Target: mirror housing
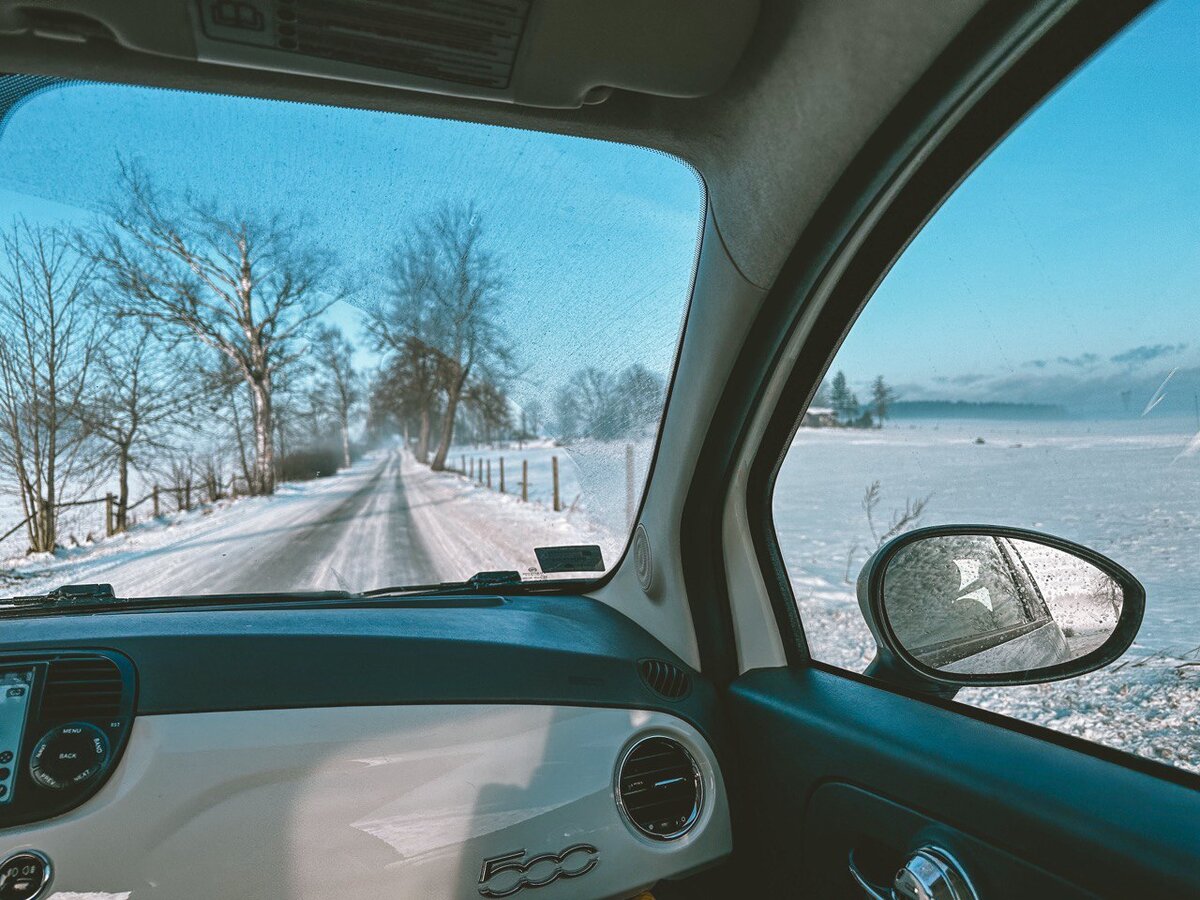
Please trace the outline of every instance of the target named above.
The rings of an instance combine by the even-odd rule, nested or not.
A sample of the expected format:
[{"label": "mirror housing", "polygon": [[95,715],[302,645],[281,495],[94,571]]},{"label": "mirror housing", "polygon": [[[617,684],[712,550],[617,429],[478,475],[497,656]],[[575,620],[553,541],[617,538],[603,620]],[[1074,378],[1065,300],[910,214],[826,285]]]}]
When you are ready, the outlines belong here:
[{"label": "mirror housing", "polygon": [[[859,605],[877,644],[877,654],[865,673],[903,687],[949,699],[963,686],[992,686],[1040,683],[1070,678],[1101,668],[1121,656],[1136,637],[1144,612],[1145,590],[1135,577],[1118,564],[1089,548],[1052,536],[1017,528],[981,525],[927,527],[902,534],[885,544],[866,562],[857,582]],[[1076,638],[1071,626],[1064,628],[1059,616],[1082,609],[1076,593],[1073,608],[1056,602],[1057,615],[1043,597],[1049,587],[1078,587],[1080,577],[1089,579],[1093,589],[1107,590],[1106,619],[1087,636]],[[936,616],[949,617],[948,609],[958,610],[954,639],[943,639],[954,631]],[[942,639],[913,648],[915,631]],[[1006,603],[1018,611],[1000,624],[998,607]],[[925,581],[948,573],[952,582],[924,587]],[[940,602],[936,597],[938,587],[952,589]],[[888,569],[893,576],[889,618]],[[974,629],[990,627],[992,637]],[[898,632],[908,631],[908,644]],[[1035,557],[1032,567],[1024,557]]]}]

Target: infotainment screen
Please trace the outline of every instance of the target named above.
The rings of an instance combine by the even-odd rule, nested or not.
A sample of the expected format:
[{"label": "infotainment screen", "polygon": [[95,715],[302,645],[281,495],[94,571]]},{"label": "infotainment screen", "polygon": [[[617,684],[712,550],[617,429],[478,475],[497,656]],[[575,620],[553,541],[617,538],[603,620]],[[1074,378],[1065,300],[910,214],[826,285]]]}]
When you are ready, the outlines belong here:
[{"label": "infotainment screen", "polygon": [[0,670],[0,806],[12,802],[15,783],[15,776],[33,687],[34,669]]}]

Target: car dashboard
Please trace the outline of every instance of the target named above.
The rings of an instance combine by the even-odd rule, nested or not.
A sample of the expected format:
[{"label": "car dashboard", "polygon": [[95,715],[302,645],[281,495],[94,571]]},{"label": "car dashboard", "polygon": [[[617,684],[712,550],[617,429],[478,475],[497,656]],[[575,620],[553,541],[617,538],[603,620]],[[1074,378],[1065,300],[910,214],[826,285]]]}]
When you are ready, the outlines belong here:
[{"label": "car dashboard", "polygon": [[241,604],[46,615],[3,620],[0,651],[0,820],[0,875],[21,897],[174,898],[507,897],[535,888],[539,897],[628,897],[662,880],[692,873],[729,855],[731,840],[713,688],[639,626],[602,604],[583,597],[470,596]]}]

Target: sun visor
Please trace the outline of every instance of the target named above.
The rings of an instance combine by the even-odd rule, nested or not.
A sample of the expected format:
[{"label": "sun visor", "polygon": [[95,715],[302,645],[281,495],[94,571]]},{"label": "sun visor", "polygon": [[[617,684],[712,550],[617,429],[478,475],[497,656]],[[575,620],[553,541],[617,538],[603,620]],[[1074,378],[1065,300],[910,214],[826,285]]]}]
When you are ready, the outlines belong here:
[{"label": "sun visor", "polygon": [[111,41],[141,53],[541,107],[573,108],[604,100],[613,88],[663,96],[696,97],[712,93],[726,81],[747,43],[758,12],[758,0],[374,0],[121,0],[27,0],[0,9],[0,34],[31,34],[48,40]]}]

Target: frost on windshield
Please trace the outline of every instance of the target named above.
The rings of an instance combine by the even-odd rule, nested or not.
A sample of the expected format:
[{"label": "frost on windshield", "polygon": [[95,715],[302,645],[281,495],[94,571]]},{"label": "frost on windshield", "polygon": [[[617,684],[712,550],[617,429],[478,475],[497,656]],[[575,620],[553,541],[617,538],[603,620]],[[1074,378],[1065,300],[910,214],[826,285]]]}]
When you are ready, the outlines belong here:
[{"label": "frost on windshield", "polygon": [[35,593],[64,583],[109,582],[122,595],[369,588],[462,579],[483,570],[516,570],[527,578],[543,578],[534,550],[538,546],[598,545],[607,566],[621,555],[636,511],[663,409],[695,262],[704,195],[694,171],[676,160],[640,148],[395,115],[100,85],[72,85],[35,91],[10,113],[0,134],[0,335],[0,577],[4,593]]}]

